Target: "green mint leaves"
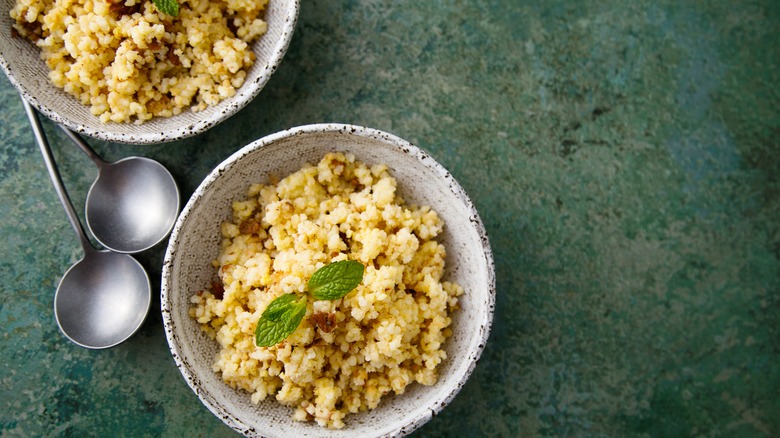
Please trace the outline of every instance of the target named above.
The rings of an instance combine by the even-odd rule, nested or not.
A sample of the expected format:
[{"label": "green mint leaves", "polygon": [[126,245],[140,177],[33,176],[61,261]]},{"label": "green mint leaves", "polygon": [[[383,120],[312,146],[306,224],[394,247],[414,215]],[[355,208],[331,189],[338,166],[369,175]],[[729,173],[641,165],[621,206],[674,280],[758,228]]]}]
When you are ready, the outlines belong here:
[{"label": "green mint leaves", "polygon": [[[278,297],[272,301],[262,313],[255,330],[255,344],[260,347],[269,347],[277,344],[285,339],[297,329],[306,313],[307,295],[300,296],[290,293]],[[343,260],[326,265],[315,272],[308,283],[309,291],[314,298],[320,300],[336,300],[343,297],[359,285],[363,278],[364,267],[360,262]]]},{"label": "green mint leaves", "polygon": [[361,263],[354,261],[344,260],[327,265],[316,271],[308,282],[308,287],[309,291],[313,297],[319,300],[336,300],[344,296],[360,284],[362,280],[364,271],[364,267]]},{"label": "green mint leaves", "polygon": [[263,313],[257,325],[255,332],[256,345],[263,347],[269,347],[277,344],[286,338],[295,331],[301,322],[306,312],[306,295],[302,296],[299,300],[295,294],[287,294],[279,297],[272,301]]},{"label": "green mint leaves", "polygon": [[177,0],[152,0],[153,3],[159,11],[171,16],[177,16],[179,12],[179,5]]}]

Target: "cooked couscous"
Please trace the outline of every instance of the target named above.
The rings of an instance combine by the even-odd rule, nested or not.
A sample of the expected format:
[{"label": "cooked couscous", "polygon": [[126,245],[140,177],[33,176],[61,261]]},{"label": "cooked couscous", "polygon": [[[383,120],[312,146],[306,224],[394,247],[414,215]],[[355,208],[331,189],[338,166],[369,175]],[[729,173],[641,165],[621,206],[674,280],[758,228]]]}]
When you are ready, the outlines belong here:
[{"label": "cooked couscous", "polygon": [[[407,205],[396,194],[396,182],[385,165],[367,166],[349,154],[329,153],[315,165],[309,165],[277,182],[250,185],[246,199],[232,203],[233,219],[221,225],[223,240],[215,265],[218,281],[192,296],[190,314],[221,347],[213,368],[229,386],[250,392],[254,404],[271,397],[295,409],[294,418],[332,428],[343,428],[345,415],[375,408],[382,397],[390,393],[400,394],[413,382],[431,386],[437,380],[436,367],[447,357],[442,344],[450,335],[451,312],[457,308],[461,286],[443,280],[446,248],[435,240],[445,224],[431,208]],[[305,295],[307,282],[318,268],[339,260],[356,260],[365,266],[362,283],[343,298],[333,301],[308,300],[305,320],[287,339],[272,347],[256,347],[254,333],[259,318],[271,301],[284,294]]]},{"label": "cooked couscous", "polygon": [[267,31],[263,15],[268,0],[181,0],[178,16],[172,17],[159,11],[151,0],[18,0],[10,12],[16,33],[33,41],[41,50],[41,56],[50,69],[49,77],[54,84],[90,107],[90,111],[104,122],[130,122],[141,123],[155,116],[167,117],[178,114],[187,108],[198,111],[234,95],[245,79],[247,69],[253,65],[255,57],[249,44]]}]

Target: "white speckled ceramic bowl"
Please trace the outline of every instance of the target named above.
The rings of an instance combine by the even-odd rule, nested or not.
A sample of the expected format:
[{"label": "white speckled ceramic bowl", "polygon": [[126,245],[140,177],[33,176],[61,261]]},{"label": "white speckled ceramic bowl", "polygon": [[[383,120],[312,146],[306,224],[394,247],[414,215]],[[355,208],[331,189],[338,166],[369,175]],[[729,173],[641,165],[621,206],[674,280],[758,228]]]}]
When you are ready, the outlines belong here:
[{"label": "white speckled ceramic bowl", "polygon": [[54,121],[82,134],[113,142],[137,144],[146,144],[172,141],[199,134],[232,116],[254,98],[266,84],[282,60],[293,34],[300,6],[300,0],[270,0],[264,19],[268,22],[268,32],[251,45],[257,61],[248,72],[245,82],[237,91],[236,95],[200,112],[184,111],[180,114],[169,118],[157,117],[140,125],[129,123],[101,123],[99,118],[91,114],[89,108],[51,83],[48,78],[49,69],[40,58],[40,49],[24,38],[11,35],[13,20],[8,15],[16,0],[0,0],[0,65],[9,79],[21,94],[38,110]]},{"label": "white speckled ceramic bowl", "polygon": [[[295,128],[265,137],[241,149],[214,169],[196,190],[182,212],[173,230],[165,258],[162,276],[162,313],[167,338],[175,361],[187,382],[206,406],[229,426],[247,436],[286,437],[298,436],[311,437],[327,436],[340,437],[402,436],[421,426],[450,402],[471,374],[488,338],[493,316],[495,287],[494,266],[491,250],[483,225],[469,197],[452,176],[427,153],[396,136],[376,130],[348,125],[320,124]],[[448,357],[439,367],[439,380],[434,386],[410,385],[404,394],[387,396],[375,410],[345,417],[346,427],[339,430],[324,429],[313,422],[302,423],[292,420],[293,409],[281,405],[272,397],[256,406],[251,403],[249,394],[229,388],[212,369],[218,349],[217,343],[204,334],[197,323],[188,316],[189,298],[197,291],[209,285],[216,273],[210,262],[216,258],[221,241],[220,224],[232,217],[231,201],[243,199],[251,182],[267,182],[269,173],[281,178],[299,169],[306,163],[316,164],[330,150],[353,153],[356,159],[371,164],[386,163],[398,182],[398,193],[409,203],[432,206],[445,222],[444,233],[437,238],[447,249],[445,280],[458,282],[466,291],[460,299],[461,309],[453,314],[453,336],[444,344]]]}]

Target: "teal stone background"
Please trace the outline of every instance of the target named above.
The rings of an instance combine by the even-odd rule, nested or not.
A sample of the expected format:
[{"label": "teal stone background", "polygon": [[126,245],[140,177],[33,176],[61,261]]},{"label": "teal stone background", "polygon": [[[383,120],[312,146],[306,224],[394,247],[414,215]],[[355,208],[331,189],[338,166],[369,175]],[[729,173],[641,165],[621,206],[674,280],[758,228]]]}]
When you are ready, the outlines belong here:
[{"label": "teal stone background", "polygon": [[[109,161],[137,153],[159,160],[174,172],[186,200],[209,170],[250,141],[292,126],[320,122],[347,122],[389,131],[426,149],[451,172],[473,198],[489,233],[496,261],[497,305],[492,335],[472,378],[450,405],[415,433],[419,437],[480,436],[706,436],[767,437],[780,435],[780,1],[622,1],[304,0],[296,32],[285,60],[261,94],[237,115],[196,138],[155,146],[115,145],[89,141]],[[230,436],[234,433],[202,406],[174,366],[163,334],[158,297],[141,332],[127,343],[106,351],[87,351],[71,344],[57,332],[51,301],[62,274],[82,252],[52,187],[15,90],[4,76],[0,80],[0,279],[0,436],[7,437],[52,436]],[[55,156],[78,211],[97,171],[89,161],[47,122]],[[158,292],[164,244],[140,255]]]}]

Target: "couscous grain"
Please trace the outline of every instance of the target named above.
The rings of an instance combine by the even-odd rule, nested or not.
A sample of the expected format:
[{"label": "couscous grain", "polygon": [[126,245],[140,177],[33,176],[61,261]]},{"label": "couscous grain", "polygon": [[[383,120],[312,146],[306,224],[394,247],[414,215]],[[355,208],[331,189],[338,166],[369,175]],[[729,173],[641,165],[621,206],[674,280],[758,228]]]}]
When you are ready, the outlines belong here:
[{"label": "couscous grain", "polygon": [[172,17],[158,11],[151,0],[18,0],[10,12],[16,33],[33,41],[41,50],[41,57],[50,69],[49,77],[53,84],[79,99],[103,122],[130,122],[141,123],[155,116],[170,117],[188,108],[198,111],[234,95],[245,79],[247,70],[256,60],[249,44],[268,30],[263,16],[268,0],[181,0],[178,17]]}]

